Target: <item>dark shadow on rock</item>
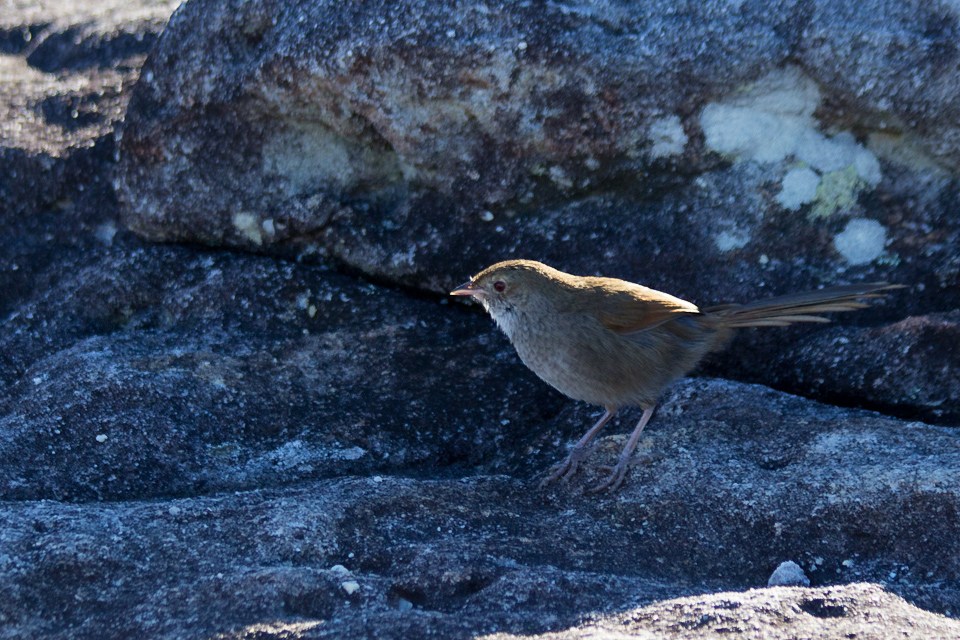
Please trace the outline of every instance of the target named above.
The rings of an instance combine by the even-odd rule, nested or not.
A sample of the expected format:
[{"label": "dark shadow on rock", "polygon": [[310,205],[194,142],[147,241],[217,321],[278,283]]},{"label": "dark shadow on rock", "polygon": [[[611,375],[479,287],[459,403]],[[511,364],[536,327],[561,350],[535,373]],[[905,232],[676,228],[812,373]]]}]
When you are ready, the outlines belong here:
[{"label": "dark shadow on rock", "polygon": [[49,73],[83,70],[92,67],[108,68],[117,66],[133,57],[146,55],[153,47],[158,37],[156,32],[142,32],[138,33],[120,32],[110,34],[90,33],[81,25],[49,33],[42,31],[38,34],[41,40],[36,46],[32,47],[27,59],[29,65],[41,71]]},{"label": "dark shadow on rock", "polygon": [[50,96],[39,103],[38,107],[47,123],[69,130],[83,128],[103,122],[104,116],[97,111],[96,102],[100,96],[96,94],[89,94],[85,96]]},{"label": "dark shadow on rock", "polygon": [[50,24],[36,24],[34,25],[13,25],[0,28],[0,53],[7,54],[19,54],[25,51],[28,47],[30,42],[47,28]]}]

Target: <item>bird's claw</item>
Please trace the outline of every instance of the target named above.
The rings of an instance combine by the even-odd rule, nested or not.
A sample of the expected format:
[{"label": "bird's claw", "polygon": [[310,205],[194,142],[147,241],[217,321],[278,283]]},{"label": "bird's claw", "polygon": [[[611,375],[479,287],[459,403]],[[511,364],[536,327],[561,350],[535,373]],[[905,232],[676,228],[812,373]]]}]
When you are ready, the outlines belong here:
[{"label": "bird's claw", "polygon": [[541,489],[563,477],[566,475],[566,461],[553,466],[551,469],[551,473],[538,484]]},{"label": "bird's claw", "polygon": [[587,490],[588,493],[598,493],[604,491],[613,492],[620,488],[626,478],[626,473],[630,465],[629,461],[621,461],[613,466],[605,466],[600,469],[609,472],[608,477],[603,481]]},{"label": "bird's claw", "polygon": [[609,474],[605,480],[587,490],[590,493],[596,493],[604,491],[613,492],[619,489],[625,481],[627,472],[630,467],[639,464],[649,464],[657,460],[657,456],[646,454],[633,459],[629,459],[619,460],[617,464],[612,466],[606,465],[599,467],[601,471]]},{"label": "bird's claw", "polygon": [[551,483],[561,479],[568,482],[576,473],[582,460],[586,458],[587,450],[574,448],[564,460],[551,468],[551,473],[538,485],[542,488]]}]

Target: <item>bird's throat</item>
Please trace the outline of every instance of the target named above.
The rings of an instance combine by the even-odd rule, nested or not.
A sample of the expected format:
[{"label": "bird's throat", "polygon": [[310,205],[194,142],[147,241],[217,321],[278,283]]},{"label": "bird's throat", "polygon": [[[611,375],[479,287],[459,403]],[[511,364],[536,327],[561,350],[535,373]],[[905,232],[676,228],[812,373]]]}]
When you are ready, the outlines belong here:
[{"label": "bird's throat", "polygon": [[517,313],[513,307],[504,305],[493,306],[485,304],[488,312],[494,320],[499,328],[503,331],[512,342],[521,328],[521,323]]}]

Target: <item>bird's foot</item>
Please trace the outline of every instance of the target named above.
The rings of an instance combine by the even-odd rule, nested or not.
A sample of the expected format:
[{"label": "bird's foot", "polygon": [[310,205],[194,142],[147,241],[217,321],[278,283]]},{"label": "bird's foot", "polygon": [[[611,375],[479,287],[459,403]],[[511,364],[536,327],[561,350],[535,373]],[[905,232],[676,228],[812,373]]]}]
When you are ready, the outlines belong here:
[{"label": "bird's foot", "polygon": [[606,465],[599,468],[609,474],[605,480],[587,490],[588,493],[598,493],[603,491],[612,492],[616,491],[621,487],[625,480],[627,472],[631,466],[640,463],[649,464],[660,458],[658,456],[648,455],[639,456],[636,460],[631,460],[629,457],[618,460],[617,464],[612,466]]},{"label": "bird's foot", "polygon": [[551,483],[561,479],[566,481],[572,478],[578,469],[580,464],[587,456],[588,452],[586,448],[577,448],[575,447],[565,459],[551,468],[550,473],[539,485],[542,488]]},{"label": "bird's foot", "polygon": [[623,484],[630,464],[629,460],[620,460],[617,464],[611,467],[605,466],[600,468],[609,472],[608,477],[603,481],[587,490],[588,493],[598,493],[603,491],[614,492]]}]

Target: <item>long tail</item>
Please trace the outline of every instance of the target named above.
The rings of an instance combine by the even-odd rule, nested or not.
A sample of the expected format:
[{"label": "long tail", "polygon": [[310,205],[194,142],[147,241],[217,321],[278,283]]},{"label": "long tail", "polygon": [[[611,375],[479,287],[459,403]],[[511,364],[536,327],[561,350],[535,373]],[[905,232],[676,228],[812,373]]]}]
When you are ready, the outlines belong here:
[{"label": "long tail", "polygon": [[741,305],[725,305],[703,309],[712,321],[729,328],[776,326],[786,326],[793,323],[803,322],[827,323],[831,321],[817,314],[861,309],[870,306],[862,300],[884,297],[886,291],[904,288],[904,285],[889,284],[884,282],[874,282],[833,287],[802,293],[786,295]]}]

